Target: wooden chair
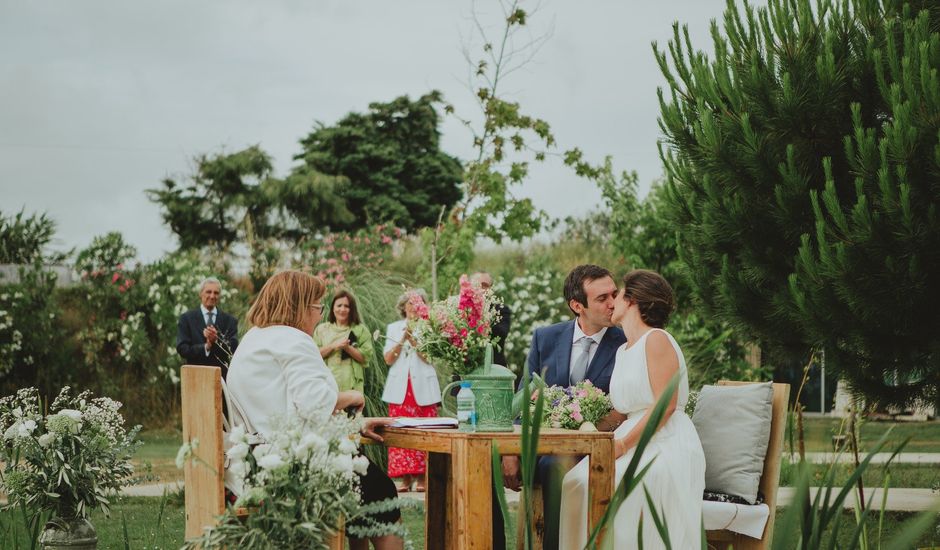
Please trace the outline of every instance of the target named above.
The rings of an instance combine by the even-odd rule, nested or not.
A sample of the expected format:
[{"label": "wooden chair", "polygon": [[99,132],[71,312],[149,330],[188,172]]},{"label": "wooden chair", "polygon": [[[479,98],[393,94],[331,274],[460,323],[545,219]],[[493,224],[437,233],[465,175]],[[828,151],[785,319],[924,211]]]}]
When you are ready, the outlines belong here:
[{"label": "wooden chair", "polygon": [[[769,517],[760,540],[726,530],[706,531],[709,548],[724,550],[732,546],[734,550],[762,550],[770,548],[771,544],[775,519],[777,495],[786,423],[790,384],[773,383],[772,417],[769,440],[759,487],[769,509]],[[730,386],[745,385],[753,382],[728,381],[722,380],[717,385]]]},{"label": "wooden chair", "polygon": [[[185,537],[189,539],[201,535],[205,527],[213,526],[225,509],[224,494],[224,458],[222,414],[221,368],[206,366],[184,365],[181,370],[181,390],[183,442],[199,441],[194,451],[194,459],[186,462],[184,466],[185,501]],[[343,531],[336,534],[328,547],[332,550],[343,550],[346,544]],[[247,517],[248,511],[241,509],[236,512],[240,517]]]},{"label": "wooden chair", "polygon": [[[758,490],[763,494],[770,513],[763,535],[760,540],[726,530],[706,531],[709,549],[724,550],[732,546],[736,550],[762,550],[770,548],[772,538],[776,507],[777,494],[790,388],[789,384],[773,383],[772,416],[769,441]],[[524,529],[525,507],[530,504],[533,509],[533,548],[540,549],[543,545],[545,527],[544,522],[543,500],[541,486],[535,486],[527,503],[520,500],[517,518],[517,550],[524,550]],[[750,384],[754,382],[731,381],[721,380],[716,385],[730,386]]]}]

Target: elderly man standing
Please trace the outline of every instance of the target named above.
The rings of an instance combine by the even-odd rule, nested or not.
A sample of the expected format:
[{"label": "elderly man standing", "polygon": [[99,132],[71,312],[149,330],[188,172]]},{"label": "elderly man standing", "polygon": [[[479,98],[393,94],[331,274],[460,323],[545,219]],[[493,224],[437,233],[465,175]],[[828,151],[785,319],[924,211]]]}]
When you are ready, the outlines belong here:
[{"label": "elderly man standing", "polygon": [[199,293],[201,304],[199,308],[185,312],[179,319],[176,349],[181,357],[189,364],[217,366],[222,367],[224,377],[230,360],[238,344],[238,328],[236,318],[221,311],[217,307],[221,292],[221,282],[215,278],[206,278],[201,284]]}]

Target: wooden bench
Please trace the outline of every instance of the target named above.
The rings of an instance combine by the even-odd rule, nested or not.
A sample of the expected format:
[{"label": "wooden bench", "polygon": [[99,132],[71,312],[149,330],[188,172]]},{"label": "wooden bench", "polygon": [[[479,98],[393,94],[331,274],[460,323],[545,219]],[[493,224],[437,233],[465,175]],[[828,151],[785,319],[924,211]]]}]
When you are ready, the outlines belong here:
[{"label": "wooden bench", "polygon": [[[206,527],[216,525],[218,517],[225,511],[224,482],[224,453],[223,438],[221,369],[217,367],[184,365],[181,370],[181,394],[183,442],[199,441],[193,452],[195,459],[186,461],[184,468],[185,500],[185,539],[199,537]],[[334,537],[329,546],[330,550],[343,550],[345,546],[344,533],[340,532]],[[238,510],[239,515],[247,515],[247,511]]]},{"label": "wooden bench", "polygon": [[[789,384],[773,383],[772,416],[769,441],[759,486],[769,510],[769,516],[761,539],[755,539],[735,532],[724,530],[705,531],[709,549],[724,550],[732,546],[734,550],[762,550],[770,548],[773,531],[778,487],[790,388]],[[543,499],[541,486],[535,485],[527,504],[520,499],[519,510],[517,516],[517,550],[524,550],[525,506],[531,502],[533,509],[533,548],[539,549],[543,548],[544,532],[544,522]],[[728,386],[752,384],[748,382],[721,380],[716,385]]]}]

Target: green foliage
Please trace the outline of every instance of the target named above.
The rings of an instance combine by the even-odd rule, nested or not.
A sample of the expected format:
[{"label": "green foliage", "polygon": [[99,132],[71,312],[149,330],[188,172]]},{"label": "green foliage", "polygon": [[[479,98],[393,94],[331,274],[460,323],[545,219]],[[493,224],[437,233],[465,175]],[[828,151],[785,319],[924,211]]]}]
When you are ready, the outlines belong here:
[{"label": "green foliage", "polygon": [[0,285],[0,387],[7,391],[26,386],[25,381],[34,379],[39,372],[60,361],[59,354],[61,347],[49,344],[66,338],[57,321],[59,310],[54,299],[55,275],[44,272],[38,268],[22,268],[20,272],[20,282],[12,285]]},{"label": "green foliage", "polygon": [[[810,464],[801,463],[797,466],[795,492],[792,503],[777,523],[772,548],[776,550],[793,547],[795,541],[798,548],[839,548],[854,549],[876,547],[869,542],[868,529],[869,519],[879,510],[870,503],[864,511],[856,512],[855,525],[848,526],[849,538],[842,537],[843,521],[847,516],[841,512],[847,499],[852,498],[858,482],[870,466],[875,454],[885,448],[888,434],[884,435],[871,452],[865,456],[858,466],[853,468],[847,479],[841,484],[836,482],[836,475],[842,469],[837,465],[831,465],[821,481],[812,477]],[[937,511],[931,510],[920,514],[908,523],[885,544],[881,543],[882,536],[884,500],[882,504],[882,517],[878,520],[877,548],[901,549],[908,548],[935,524]],[[895,449],[885,468],[904,447],[903,443]],[[819,486],[814,496],[810,496],[810,487]],[[860,506],[856,496],[856,510]],[[889,488],[886,482],[884,489],[886,493]]]},{"label": "green foliage", "polygon": [[462,196],[459,186],[461,167],[458,160],[440,150],[439,116],[436,107],[442,100],[441,93],[433,91],[413,101],[403,95],[388,103],[371,102],[367,114],[350,113],[331,127],[318,122],[312,132],[300,140],[303,150],[296,158],[304,163],[288,180],[297,179],[294,185],[332,177],[333,197],[344,202],[344,216],[329,225],[333,230],[355,230],[379,223],[390,223],[407,230],[436,225],[440,207],[450,208]]},{"label": "green foliage", "polygon": [[212,247],[222,251],[239,238],[245,219],[252,219],[257,235],[267,237],[272,230],[267,224],[267,214],[272,202],[264,183],[271,175],[272,167],[269,155],[255,145],[244,150],[231,154],[201,155],[195,158],[195,173],[190,177],[188,186],[172,178],[164,179],[160,188],[146,190],[150,200],[161,205],[163,220],[178,237],[181,250]]},{"label": "green foliage", "polygon": [[680,257],[689,267],[689,284],[711,314],[756,337],[773,352],[804,363],[812,348],[824,346],[828,363],[870,398],[886,404],[933,396],[940,381],[937,352],[940,319],[932,312],[940,301],[940,221],[935,210],[940,198],[934,182],[940,163],[936,124],[940,44],[937,33],[940,12],[929,2],[902,3],[893,0],[801,1],[772,0],[766,8],[740,10],[730,1],[722,30],[713,23],[714,60],[693,49],[687,30],[676,27],[667,52],[653,46],[669,88],[660,95],[669,216],[679,235]]},{"label": "green foliage", "polygon": [[[695,388],[721,379],[744,380],[766,380],[772,375],[769,368],[755,368],[747,362],[744,338],[725,321],[702,314],[700,305],[690,291],[687,268],[679,257],[675,228],[667,215],[666,188],[658,183],[653,185],[648,195],[641,202],[637,197],[637,175],[624,172],[617,179],[609,157],[601,167],[592,167],[578,159],[578,170],[595,181],[602,193],[604,207],[583,219],[568,218],[565,237],[592,249],[603,247],[612,248],[629,267],[652,269],[662,274],[674,288],[678,307],[667,328],[683,345],[689,367],[690,387]],[[608,236],[609,240],[597,236]]]},{"label": "green foliage", "polygon": [[[556,144],[548,122],[524,113],[520,103],[508,100],[502,85],[506,77],[532,57],[546,37],[520,45],[518,34],[528,22],[528,13],[520,7],[521,2],[515,0],[500,2],[504,19],[499,35],[493,40],[486,34],[484,25],[475,17],[475,28],[483,42],[482,50],[472,62],[471,85],[483,119],[476,123],[461,117],[461,121],[471,132],[476,157],[465,164],[461,181],[462,199],[450,209],[432,240],[436,249],[435,258],[427,258],[425,273],[435,274],[440,264],[445,280],[455,280],[454,274],[465,272],[473,256],[473,245],[478,237],[486,237],[498,243],[505,238],[515,241],[535,235],[543,226],[548,216],[536,209],[530,198],[516,197],[511,190],[522,183],[528,175],[530,159],[539,162],[545,159],[545,150]],[[454,106],[447,105],[444,110],[454,115]],[[467,52],[468,61],[474,58]]]},{"label": "green foliage", "polygon": [[54,263],[59,263],[66,257],[67,253],[51,253],[47,249],[53,238],[56,226],[56,222],[44,214],[36,214],[26,217],[25,211],[21,209],[16,215],[6,216],[0,210],[0,264],[32,264],[37,262]]},{"label": "green foliage", "polygon": [[101,236],[96,236],[88,247],[77,254],[74,265],[75,270],[79,272],[83,279],[100,277],[106,272],[123,269],[123,264],[132,259],[138,254],[136,248],[126,243],[119,232],[111,232]]},{"label": "green foliage", "polygon": [[537,328],[565,320],[570,314],[562,296],[563,274],[554,266],[549,265],[543,256],[542,259],[536,258],[526,270],[515,276],[502,276],[494,282],[493,292],[509,307],[512,316],[510,330],[504,343],[507,367],[519,375],[525,370],[526,360],[530,347],[532,335]]}]

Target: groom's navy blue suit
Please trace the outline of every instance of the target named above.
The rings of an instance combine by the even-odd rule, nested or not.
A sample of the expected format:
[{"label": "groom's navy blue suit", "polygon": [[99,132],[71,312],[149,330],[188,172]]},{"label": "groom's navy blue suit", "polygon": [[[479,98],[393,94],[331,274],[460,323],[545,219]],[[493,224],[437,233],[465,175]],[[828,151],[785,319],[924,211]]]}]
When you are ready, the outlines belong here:
[{"label": "groom's navy blue suit", "polygon": [[[570,386],[570,363],[576,319],[540,328],[535,331],[527,360],[527,369],[530,374],[537,373],[549,386],[554,385],[565,387]],[[558,472],[556,456],[543,456],[538,459],[536,475],[543,488],[543,508],[545,512],[545,549],[555,549],[558,545],[558,534],[560,494],[563,472]],[[605,333],[587,369],[585,378],[604,391],[608,392],[617,349],[627,341],[620,327],[609,327]],[[493,520],[494,548],[505,548],[503,517],[494,504]]]},{"label": "groom's navy blue suit", "polygon": [[[540,375],[547,385],[569,386],[571,355],[576,320],[571,320],[535,330],[527,360],[527,368],[530,374],[536,373]],[[557,549],[558,543],[559,507],[563,472],[559,472],[555,465],[559,461],[553,456],[542,456],[538,461],[536,474],[543,488],[545,520],[545,549]],[[593,356],[586,372],[585,379],[590,380],[594,386],[608,393],[617,349],[627,341],[621,327],[610,327],[606,331]]]},{"label": "groom's navy blue suit", "polygon": [[[527,361],[527,368],[530,374],[539,374],[548,385],[569,386],[571,353],[576,319],[540,328],[535,331]],[[627,341],[620,327],[609,327],[602,339],[588,367],[585,378],[595,386],[608,393],[617,348]]]}]

